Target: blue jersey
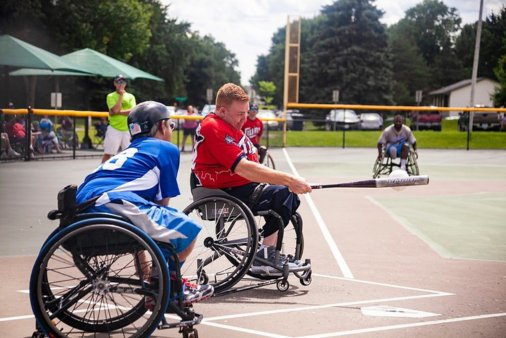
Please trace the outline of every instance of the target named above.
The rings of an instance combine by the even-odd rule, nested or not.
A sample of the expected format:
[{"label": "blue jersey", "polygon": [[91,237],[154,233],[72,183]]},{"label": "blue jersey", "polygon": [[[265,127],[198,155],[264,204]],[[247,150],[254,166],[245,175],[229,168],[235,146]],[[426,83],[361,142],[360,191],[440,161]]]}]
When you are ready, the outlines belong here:
[{"label": "blue jersey", "polygon": [[116,200],[125,200],[135,204],[159,201],[167,197],[171,198],[180,194],[177,182],[177,174],[179,167],[179,151],[177,147],[169,142],[150,137],[141,137],[133,140],[128,148],[102,164],[93,172],[87,176],[84,182],[79,188],[77,194],[77,202],[81,203],[96,196],[101,196],[95,205],[101,205]]}]

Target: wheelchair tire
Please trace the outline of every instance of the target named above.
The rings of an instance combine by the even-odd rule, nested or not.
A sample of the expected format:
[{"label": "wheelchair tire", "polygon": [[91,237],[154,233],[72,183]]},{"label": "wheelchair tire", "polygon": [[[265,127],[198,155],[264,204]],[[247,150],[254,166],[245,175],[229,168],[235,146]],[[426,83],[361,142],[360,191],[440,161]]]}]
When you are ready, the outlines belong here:
[{"label": "wheelchair tire", "polygon": [[[298,260],[302,259],[304,248],[304,240],[302,228],[302,220],[301,216],[296,212],[292,217],[291,221],[284,229],[283,240],[283,244],[281,252],[283,254],[292,257],[293,260]],[[255,278],[265,280],[276,279],[280,277],[276,275],[271,275],[259,274],[248,271],[248,275]]]},{"label": "wheelchair tire", "polygon": [[272,169],[276,169],[274,161],[272,157],[269,153],[267,153],[263,163],[263,165]]},{"label": "wheelchair tire", "polygon": [[211,196],[195,201],[182,211],[199,224],[202,228],[196,240],[195,246],[191,254],[186,259],[181,269],[182,275],[193,280],[197,283],[206,281],[215,288],[215,293],[219,293],[230,288],[241,280],[248,270],[253,260],[258,243],[258,233],[253,215],[250,210],[243,202],[232,196]]},{"label": "wheelchair tire", "polygon": [[[46,241],[35,262],[30,279],[30,299],[33,311],[38,324],[47,335],[56,337],[77,336],[85,336],[89,333],[107,332],[108,337],[145,337],[150,335],[156,328],[168,305],[169,299],[169,274],[166,261],[156,243],[141,230],[126,222],[115,219],[101,218],[92,218],[79,221],[62,229]],[[158,287],[150,287],[141,265],[140,252],[147,256],[143,262],[146,267],[156,267],[158,272]],[[147,295],[154,299],[151,313],[144,307]]]},{"label": "wheelchair tire", "polygon": [[380,160],[376,159],[376,160],[373,167],[373,178],[378,178],[380,174],[380,169],[382,164]]},{"label": "wheelchair tire", "polygon": [[406,167],[408,175],[412,176],[416,176],[419,175],[419,170],[416,158],[415,158],[411,152],[410,152],[408,156],[408,159]]}]

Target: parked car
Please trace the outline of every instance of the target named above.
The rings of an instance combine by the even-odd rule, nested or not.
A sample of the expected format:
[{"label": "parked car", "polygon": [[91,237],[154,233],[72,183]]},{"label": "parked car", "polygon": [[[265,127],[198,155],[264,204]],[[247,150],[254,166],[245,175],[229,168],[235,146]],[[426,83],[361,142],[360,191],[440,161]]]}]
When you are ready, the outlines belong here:
[{"label": "parked car", "polygon": [[215,108],[216,110],[216,105],[212,104],[206,104],[203,108],[201,112],[201,115],[204,117],[208,115],[210,113],[214,112]]},{"label": "parked car", "polygon": [[297,110],[287,110],[286,113],[286,118],[287,130],[297,130],[299,131],[304,129],[304,123],[303,118],[304,120],[304,115]]},{"label": "parked car", "polygon": [[427,130],[431,129],[437,131],[441,131],[441,127],[442,115],[440,111],[417,111],[412,113],[411,120],[411,126],[410,126],[412,130]]},{"label": "parked car", "polygon": [[[501,130],[501,118],[500,114],[493,112],[475,112],[473,116],[473,130]],[[469,124],[469,112],[463,112],[459,114],[458,127],[459,131],[467,131]]]},{"label": "parked car", "polygon": [[[259,119],[267,118],[269,119],[273,119],[277,118],[276,114],[271,110],[264,110],[260,109],[257,115]],[[280,123],[277,121],[263,121],[264,127],[264,129],[275,130],[281,129],[280,128]]]},{"label": "parked car", "polygon": [[326,121],[325,126],[326,130],[351,129],[358,129],[360,126],[360,120],[354,110],[346,109],[335,109],[330,111],[326,117]]},{"label": "parked car", "polygon": [[359,115],[360,121],[360,129],[367,130],[382,130],[383,128],[383,118],[377,113],[363,113]]}]

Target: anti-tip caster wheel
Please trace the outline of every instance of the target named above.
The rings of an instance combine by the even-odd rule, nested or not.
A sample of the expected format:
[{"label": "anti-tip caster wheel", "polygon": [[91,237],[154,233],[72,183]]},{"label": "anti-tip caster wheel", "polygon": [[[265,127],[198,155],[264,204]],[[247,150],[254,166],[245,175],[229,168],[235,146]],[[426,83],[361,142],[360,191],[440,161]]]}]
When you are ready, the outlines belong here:
[{"label": "anti-tip caster wheel", "polygon": [[289,288],[290,285],[288,281],[279,280],[276,284],[278,290],[282,292],[286,292]]},{"label": "anti-tip caster wheel", "polygon": [[310,285],[312,281],[311,272],[309,272],[308,275],[302,278],[300,278],[300,281],[301,285],[305,286],[309,286]]},{"label": "anti-tip caster wheel", "polygon": [[183,330],[182,332],[183,338],[198,338],[198,333],[197,329],[189,329],[187,330]]}]

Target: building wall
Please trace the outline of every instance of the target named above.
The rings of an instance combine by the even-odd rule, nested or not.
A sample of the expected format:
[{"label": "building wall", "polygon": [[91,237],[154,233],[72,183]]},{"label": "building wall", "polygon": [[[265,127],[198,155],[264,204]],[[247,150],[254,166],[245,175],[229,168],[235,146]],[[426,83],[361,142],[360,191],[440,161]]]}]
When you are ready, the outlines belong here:
[{"label": "building wall", "polygon": [[[474,105],[480,105],[489,107],[493,107],[493,102],[491,96],[499,85],[497,82],[488,79],[484,79],[476,83],[475,90],[475,96]],[[471,85],[454,90],[450,93],[449,100],[449,107],[469,107],[470,105]],[[453,111],[448,115],[453,116],[458,115],[458,111]]]}]

